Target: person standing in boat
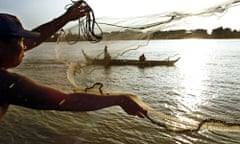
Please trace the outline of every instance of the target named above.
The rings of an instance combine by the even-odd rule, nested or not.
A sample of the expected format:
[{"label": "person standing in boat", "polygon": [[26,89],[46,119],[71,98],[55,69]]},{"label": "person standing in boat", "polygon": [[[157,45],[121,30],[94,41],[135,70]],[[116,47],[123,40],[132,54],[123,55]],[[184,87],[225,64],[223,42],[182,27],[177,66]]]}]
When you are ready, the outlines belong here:
[{"label": "person standing in boat", "polygon": [[104,63],[105,67],[108,67],[111,60],[111,56],[108,51],[107,48],[107,47],[105,44],[104,51]]}]

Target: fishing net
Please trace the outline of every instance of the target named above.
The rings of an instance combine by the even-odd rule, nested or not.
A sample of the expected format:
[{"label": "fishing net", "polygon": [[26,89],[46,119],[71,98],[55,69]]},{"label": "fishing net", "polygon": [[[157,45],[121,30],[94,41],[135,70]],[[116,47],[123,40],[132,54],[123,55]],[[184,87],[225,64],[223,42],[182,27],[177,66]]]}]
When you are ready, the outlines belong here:
[{"label": "fishing net", "polygon": [[[143,6],[139,11],[132,13],[137,4],[133,5],[128,1],[123,2],[114,5],[115,1],[109,5],[109,7],[119,5],[116,7],[126,6],[124,12],[130,14],[126,16],[112,16],[111,11],[106,13],[104,17],[98,15],[100,8],[97,8],[98,1],[93,2],[89,1],[80,1],[85,5],[89,4],[89,6],[93,5],[91,13],[85,17],[68,25],[56,34],[57,40],[57,45],[55,49],[57,59],[67,65],[67,77],[75,89],[75,91],[86,91],[86,86],[79,85],[76,76],[80,73],[85,73],[84,69],[93,63],[94,60],[103,60],[106,54],[105,49],[109,53],[112,59],[125,59],[125,58],[138,60],[139,56],[143,53],[137,50],[141,49],[145,50],[151,40],[163,35],[162,31],[167,31],[181,29],[189,30],[197,28],[198,25],[207,26],[202,29],[211,29],[217,27],[219,22],[227,15],[230,10],[235,9],[239,5],[240,1],[236,0],[215,1],[205,4],[207,2],[201,1],[194,2],[196,7],[187,7],[187,3],[193,3],[193,1],[187,1],[189,2],[182,5],[180,0],[176,5],[176,1],[169,1],[169,3],[162,3],[161,10],[158,6],[159,2],[158,0],[152,0],[140,1],[145,4]],[[141,100],[137,99],[139,103],[148,110],[147,118],[153,123],[174,132],[192,132],[204,129],[211,130],[219,130],[240,132],[240,124],[232,122],[232,123],[221,120],[211,119],[206,119],[199,122],[191,119],[185,120],[181,120],[169,115],[156,111]],[[101,89],[103,85],[102,83],[95,83],[94,87],[100,86],[95,92],[100,94],[104,93]],[[171,56],[175,56],[176,54],[170,53],[165,58],[171,59]],[[177,37],[177,33],[172,33],[171,37]],[[209,24],[210,20],[215,22]],[[120,11],[124,11],[122,7]],[[126,44],[125,40],[129,40]]]}]

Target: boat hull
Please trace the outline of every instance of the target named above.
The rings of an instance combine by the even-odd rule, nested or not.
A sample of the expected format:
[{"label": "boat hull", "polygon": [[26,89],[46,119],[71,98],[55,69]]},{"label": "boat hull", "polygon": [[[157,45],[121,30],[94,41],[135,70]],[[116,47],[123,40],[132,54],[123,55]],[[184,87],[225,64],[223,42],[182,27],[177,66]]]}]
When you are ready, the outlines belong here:
[{"label": "boat hull", "polygon": [[145,61],[133,60],[117,59],[113,59],[109,61],[105,61],[104,59],[96,59],[91,62],[92,65],[96,65],[113,66],[119,66],[130,65],[142,67],[146,67],[159,66],[174,66],[174,64],[181,58],[178,58],[174,60],[159,60],[161,61],[153,60]]}]

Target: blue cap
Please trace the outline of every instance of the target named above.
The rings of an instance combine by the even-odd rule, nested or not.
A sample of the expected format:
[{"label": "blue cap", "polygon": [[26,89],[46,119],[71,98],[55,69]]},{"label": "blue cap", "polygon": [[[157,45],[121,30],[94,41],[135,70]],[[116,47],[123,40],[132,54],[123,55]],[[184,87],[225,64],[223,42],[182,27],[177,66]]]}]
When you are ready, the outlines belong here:
[{"label": "blue cap", "polygon": [[9,14],[0,13],[0,36],[8,36],[19,37],[30,38],[34,38],[40,36],[40,33],[36,32],[29,31],[24,29],[21,23],[17,17]]}]

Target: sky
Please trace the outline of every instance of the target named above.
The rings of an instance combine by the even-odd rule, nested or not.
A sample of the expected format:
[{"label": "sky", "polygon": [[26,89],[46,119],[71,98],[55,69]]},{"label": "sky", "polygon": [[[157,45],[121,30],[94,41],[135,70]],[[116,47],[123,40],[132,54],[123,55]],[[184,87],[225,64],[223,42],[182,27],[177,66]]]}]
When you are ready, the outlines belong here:
[{"label": "sky", "polygon": [[[97,18],[106,17],[122,17],[145,16],[153,14],[157,14],[166,13],[171,11],[184,12],[188,11],[192,12],[196,12],[204,8],[210,7],[223,2],[230,2],[233,0],[85,0],[92,8]],[[65,8],[67,4],[71,4],[71,0],[0,0],[0,13],[10,13],[15,15],[22,21],[24,28],[31,29],[39,25],[49,21],[59,16],[65,12]],[[239,30],[240,28],[240,19],[238,15],[240,12],[240,6],[235,6],[230,9],[223,14],[217,15],[214,19],[206,18],[192,20],[187,22],[183,25],[175,26],[182,28],[186,27],[189,28],[212,28],[220,26],[227,27]]]}]

